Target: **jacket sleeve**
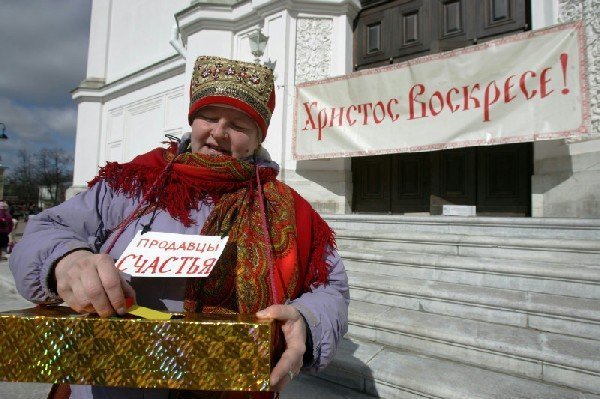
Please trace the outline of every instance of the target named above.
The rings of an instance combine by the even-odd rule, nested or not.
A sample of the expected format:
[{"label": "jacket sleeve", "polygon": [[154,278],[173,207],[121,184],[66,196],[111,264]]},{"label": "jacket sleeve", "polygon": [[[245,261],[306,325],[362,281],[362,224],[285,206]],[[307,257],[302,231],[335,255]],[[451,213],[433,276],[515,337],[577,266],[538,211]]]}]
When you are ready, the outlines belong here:
[{"label": "jacket sleeve", "polygon": [[334,357],[339,342],[348,330],[348,315],[349,295],[348,280],[343,263],[336,250],[327,257],[327,261],[331,266],[328,284],[318,286],[311,291],[305,293],[290,303],[300,312],[306,321],[312,337],[313,349],[313,363],[303,365],[314,370],[319,370],[325,367]]},{"label": "jacket sleeve", "polygon": [[[111,214],[119,213],[119,206],[111,207],[113,196],[112,191],[101,181],[87,191],[79,194],[65,202],[29,218],[23,237],[15,247],[11,256],[9,264],[15,280],[17,289],[24,298],[35,303],[54,303],[61,302],[61,298],[49,289],[48,278],[54,264],[65,255],[77,249],[83,249],[95,252],[95,242],[98,229],[104,226],[109,228],[114,227],[114,217],[110,218]],[[113,220],[102,220],[108,217]]]}]

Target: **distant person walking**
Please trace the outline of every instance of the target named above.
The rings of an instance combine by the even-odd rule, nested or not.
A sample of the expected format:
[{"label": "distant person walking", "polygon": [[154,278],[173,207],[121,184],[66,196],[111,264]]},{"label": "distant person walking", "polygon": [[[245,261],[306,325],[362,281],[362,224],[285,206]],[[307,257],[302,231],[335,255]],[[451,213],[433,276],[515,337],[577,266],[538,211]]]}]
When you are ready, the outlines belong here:
[{"label": "distant person walking", "polygon": [[13,226],[12,225],[12,230],[9,234],[9,241],[7,249],[7,253],[9,254],[11,253],[13,248],[16,243],[16,234],[17,228],[19,224],[19,220],[13,214],[12,218]]},{"label": "distant person walking", "polygon": [[13,220],[11,215],[8,209],[8,204],[5,202],[0,202],[0,260],[6,259],[3,252],[6,252],[9,242],[9,235],[13,229]]}]

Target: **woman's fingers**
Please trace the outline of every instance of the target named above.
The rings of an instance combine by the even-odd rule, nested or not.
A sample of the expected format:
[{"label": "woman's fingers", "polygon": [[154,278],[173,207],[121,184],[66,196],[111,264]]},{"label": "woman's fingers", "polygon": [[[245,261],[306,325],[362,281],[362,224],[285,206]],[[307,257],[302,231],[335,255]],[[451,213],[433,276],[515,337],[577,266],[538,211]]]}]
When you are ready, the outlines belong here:
[{"label": "woman's fingers", "polygon": [[[97,266],[97,270],[103,290],[107,297],[111,311],[108,315],[112,314],[113,310],[120,314],[126,314],[125,299],[125,295],[121,277],[112,260],[109,258],[100,262]],[[98,312],[101,316],[102,316],[102,313]]]},{"label": "woman's fingers", "polygon": [[256,313],[257,317],[271,318],[282,321],[284,321],[301,317],[297,309],[290,305],[277,305],[272,305]]},{"label": "woman's fingers", "polygon": [[126,302],[125,308],[127,308],[127,298],[131,298],[135,304],[136,300],[136,295],[135,291],[131,285],[127,281],[122,278],[121,279],[121,285],[126,299],[125,304]]},{"label": "woman's fingers", "polygon": [[70,281],[69,289],[66,294],[62,294],[63,300],[74,310],[79,313],[88,313],[91,306],[91,302],[85,293],[85,290],[82,284],[80,279]]},{"label": "woman's fingers", "polygon": [[284,322],[282,329],[286,343],[286,349],[272,371],[271,376],[271,388],[276,391],[282,390],[285,385],[291,381],[292,377],[298,374],[302,365],[303,356],[306,350],[306,326],[304,320],[296,308],[290,305],[273,305],[258,312],[256,316],[272,318]]},{"label": "woman's fingers", "polygon": [[114,265],[114,261],[107,255],[93,254],[89,252],[78,251],[67,256],[58,263],[55,269],[58,293],[68,305],[78,312],[96,312],[102,317],[107,317],[117,312],[122,314],[126,312],[125,305],[125,296],[135,298],[135,293],[131,286],[122,279]]},{"label": "woman's fingers", "polygon": [[290,349],[286,349],[274,368],[271,373],[271,389],[275,391],[281,391],[292,379],[292,375],[294,376],[298,375],[302,366],[302,361],[304,352],[300,353],[298,350]]},{"label": "woman's fingers", "polygon": [[81,279],[85,294],[89,299],[97,314],[103,317],[107,317],[111,315],[115,312],[110,303],[107,293],[106,288],[103,284],[98,268],[100,265],[96,264],[92,264],[82,268],[81,269]]}]

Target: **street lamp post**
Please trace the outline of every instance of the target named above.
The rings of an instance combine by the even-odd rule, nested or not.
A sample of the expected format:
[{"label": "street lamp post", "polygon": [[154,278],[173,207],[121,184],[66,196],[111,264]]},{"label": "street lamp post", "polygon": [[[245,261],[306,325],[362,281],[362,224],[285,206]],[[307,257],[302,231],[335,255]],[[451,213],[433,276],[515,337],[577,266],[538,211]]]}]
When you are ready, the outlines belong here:
[{"label": "street lamp post", "polygon": [[[4,191],[4,172],[6,168],[2,165],[1,160],[1,156],[0,158],[0,200],[4,199],[3,193]],[[8,137],[5,132],[6,130],[6,126],[4,123],[0,122],[0,126],[2,130],[2,132],[0,135],[0,140],[4,140],[3,141],[8,139]]]},{"label": "street lamp post", "polygon": [[0,140],[7,140],[8,138],[8,137],[5,132],[6,130],[6,125],[4,123],[0,122],[0,125],[2,129],[2,133],[0,135]]},{"label": "street lamp post", "polygon": [[260,28],[255,29],[249,36],[251,52],[254,55],[256,63],[260,63],[260,59],[264,53],[269,37],[263,34]]}]

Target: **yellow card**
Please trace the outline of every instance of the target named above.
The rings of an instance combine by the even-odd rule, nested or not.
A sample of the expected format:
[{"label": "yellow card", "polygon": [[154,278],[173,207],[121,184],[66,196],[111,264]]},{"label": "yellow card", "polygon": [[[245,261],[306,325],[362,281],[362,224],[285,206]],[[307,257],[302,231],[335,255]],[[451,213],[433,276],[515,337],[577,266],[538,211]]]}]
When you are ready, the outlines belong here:
[{"label": "yellow card", "polygon": [[133,305],[128,309],[128,313],[133,315],[147,319],[164,320],[172,319],[171,318],[172,315],[170,313],[154,310],[143,306]]}]

